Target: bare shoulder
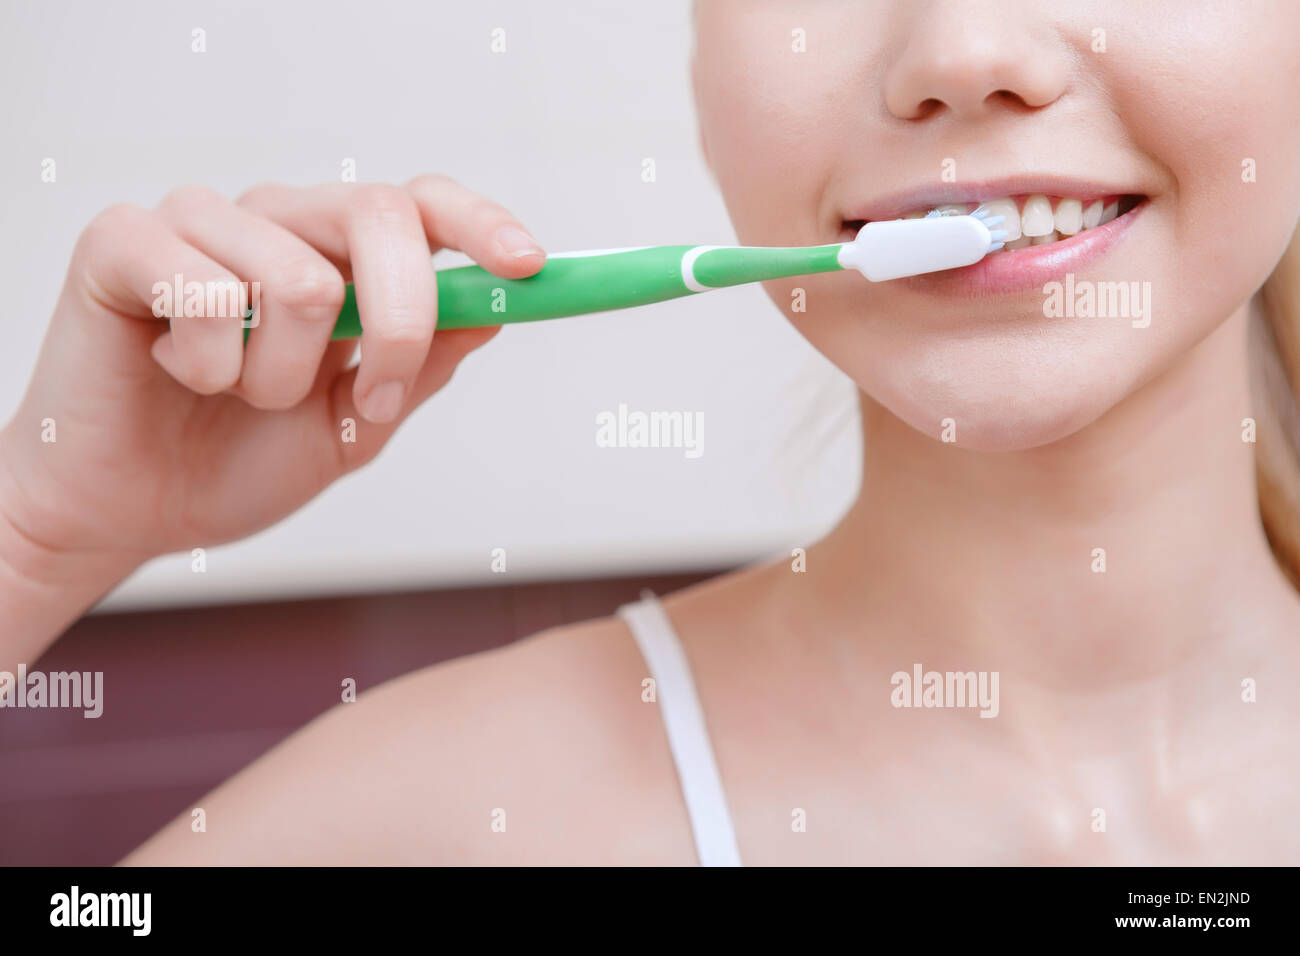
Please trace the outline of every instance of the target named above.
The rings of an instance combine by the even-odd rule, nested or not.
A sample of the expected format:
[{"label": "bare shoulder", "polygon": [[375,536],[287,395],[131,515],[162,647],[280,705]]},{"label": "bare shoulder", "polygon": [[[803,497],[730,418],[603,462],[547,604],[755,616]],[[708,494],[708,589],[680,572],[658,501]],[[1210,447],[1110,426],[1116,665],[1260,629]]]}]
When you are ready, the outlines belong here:
[{"label": "bare shoulder", "polygon": [[622,620],[612,617],[554,629],[503,648],[418,671],[362,693],[355,703],[337,705],[202,800],[207,832],[194,833],[188,811],[129,857],[126,863],[262,863],[537,864],[694,863],[689,825],[658,709],[640,698],[646,667]]}]

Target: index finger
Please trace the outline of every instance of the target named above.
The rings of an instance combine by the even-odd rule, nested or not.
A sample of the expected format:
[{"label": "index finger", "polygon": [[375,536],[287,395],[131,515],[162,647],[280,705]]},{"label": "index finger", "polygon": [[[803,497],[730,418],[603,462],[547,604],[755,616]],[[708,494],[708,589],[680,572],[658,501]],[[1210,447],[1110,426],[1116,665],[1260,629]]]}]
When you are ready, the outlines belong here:
[{"label": "index finger", "polygon": [[507,279],[525,278],[538,272],[546,262],[546,253],[537,241],[507,209],[444,176],[431,174],[416,177],[406,187],[415,200],[431,245],[454,249],[465,253],[478,264],[494,274]]}]

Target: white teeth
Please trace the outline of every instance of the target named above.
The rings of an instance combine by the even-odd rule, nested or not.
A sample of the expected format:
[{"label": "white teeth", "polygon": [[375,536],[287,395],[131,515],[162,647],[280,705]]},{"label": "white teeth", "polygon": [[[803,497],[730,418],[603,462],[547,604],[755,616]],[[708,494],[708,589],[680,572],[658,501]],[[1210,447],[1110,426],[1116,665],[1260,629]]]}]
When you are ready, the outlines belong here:
[{"label": "white teeth", "polygon": [[1099,199],[1090,204],[1083,212],[1082,223],[1084,229],[1095,228],[1100,222],[1104,206],[1103,201]]},{"label": "white teeth", "polygon": [[1036,194],[1024,199],[1023,208],[1018,208],[1017,200],[1010,197],[989,200],[979,204],[955,203],[942,204],[925,211],[914,211],[903,215],[901,219],[969,215],[974,214],[986,220],[1002,218],[995,228],[1007,233],[997,251],[1016,250],[1032,245],[1043,245],[1069,237],[1117,218],[1119,210],[1118,196],[1109,202],[1099,199],[1084,205],[1083,201],[1072,198],[1060,198],[1053,209],[1051,200],[1044,194]]},{"label": "white teeth", "polygon": [[1076,234],[1083,229],[1083,211],[1081,201],[1067,198],[1060,201],[1056,208],[1054,215],[1055,230],[1065,237]]},{"label": "white teeth", "polygon": [[988,217],[1003,216],[1005,220],[997,228],[1007,231],[1007,243],[1009,243],[1022,237],[1020,213],[1013,199],[1007,198],[984,202],[978,209],[986,212]]},{"label": "white teeth", "polygon": [[1023,235],[1034,237],[1046,235],[1052,232],[1054,228],[1054,219],[1050,203],[1045,195],[1038,194],[1027,198],[1021,217],[1021,226]]}]

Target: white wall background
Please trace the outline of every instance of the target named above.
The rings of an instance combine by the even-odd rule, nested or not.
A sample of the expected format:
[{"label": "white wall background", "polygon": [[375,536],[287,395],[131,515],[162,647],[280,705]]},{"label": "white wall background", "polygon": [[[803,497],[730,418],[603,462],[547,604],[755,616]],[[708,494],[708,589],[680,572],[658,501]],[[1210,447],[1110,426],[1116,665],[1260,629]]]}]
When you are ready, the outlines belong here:
[{"label": "white wall background", "polygon": [[[230,196],[259,181],[338,182],[343,158],[355,158],[359,179],[401,182],[422,171],[443,171],[512,208],[551,251],[664,243],[728,243],[735,240],[698,148],[689,85],[690,21],[688,0],[386,2],[173,2],[6,2],[0,8],[0,214],[0,278],[5,297],[0,365],[0,416],[9,417],[26,384],[76,236],[98,210],[117,200],[154,206],[171,186],[200,181]],[[792,331],[758,287],[744,287],[631,311],[509,328],[462,366],[452,384],[413,416],[372,466],[340,482],[293,517],[247,541],[208,551],[207,574],[193,574],[187,553],[157,559],[117,590],[104,606],[125,607],[663,570],[690,570],[752,560],[809,542],[836,519],[856,491],[859,442],[850,416],[827,417],[826,408],[848,409],[848,384]],[[602,449],[595,446],[595,415],[623,402],[636,409],[704,412],[704,455],[694,461],[671,449]],[[509,575],[490,574],[489,553],[507,549]],[[506,30],[507,53],[490,52],[491,30]],[[45,157],[57,162],[57,183],[40,182]],[[206,53],[191,52],[193,29],[206,30]],[[657,182],[641,181],[646,156],[656,163]]]}]

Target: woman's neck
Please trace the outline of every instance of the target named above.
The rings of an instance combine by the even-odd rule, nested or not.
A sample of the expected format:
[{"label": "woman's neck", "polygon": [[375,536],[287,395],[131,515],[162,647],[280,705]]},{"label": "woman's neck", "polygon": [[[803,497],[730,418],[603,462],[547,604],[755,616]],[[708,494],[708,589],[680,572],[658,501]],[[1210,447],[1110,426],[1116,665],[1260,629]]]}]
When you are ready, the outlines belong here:
[{"label": "woman's neck", "polygon": [[1178,671],[1199,658],[1211,659],[1225,644],[1267,631],[1287,601],[1294,620],[1296,598],[1273,562],[1258,518],[1253,445],[1243,441],[1242,420],[1252,415],[1247,365],[1247,310],[1245,306],[1206,340],[1097,421],[1065,439],[1024,452],[981,453],[919,434],[869,399],[863,398],[864,468],[861,496],[837,529],[817,549],[818,564],[827,568],[824,610],[850,621],[898,621],[915,641],[915,651],[987,660],[1048,690],[1101,690]]}]

